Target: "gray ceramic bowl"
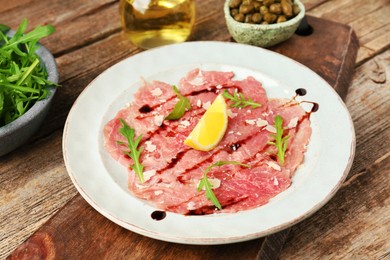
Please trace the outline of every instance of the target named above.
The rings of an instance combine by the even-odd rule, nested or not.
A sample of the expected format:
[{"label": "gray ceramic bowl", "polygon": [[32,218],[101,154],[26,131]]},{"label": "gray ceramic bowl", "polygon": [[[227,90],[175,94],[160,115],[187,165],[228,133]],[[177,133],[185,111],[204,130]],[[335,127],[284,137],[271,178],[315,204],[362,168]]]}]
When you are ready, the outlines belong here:
[{"label": "gray ceramic bowl", "polygon": [[298,0],[294,0],[294,3],[298,4],[301,10],[299,14],[293,18],[287,21],[282,23],[265,25],[257,24],[251,24],[238,22],[234,20],[230,13],[229,4],[230,0],[226,0],[224,7],[225,18],[228,29],[231,35],[236,42],[243,43],[263,47],[269,47],[275,45],[284,41],[290,38],[294,33],[298,27],[305,14],[305,9],[303,4]]},{"label": "gray ceramic bowl", "polygon": [[[35,103],[25,114],[8,124],[0,128],[0,156],[4,155],[19,147],[23,144],[36,132],[46,116],[53,97],[57,88],[54,87],[50,89],[48,97]],[[54,83],[58,83],[58,78],[59,76],[56,62],[53,56],[48,49],[41,45],[40,47],[36,52],[45,66],[48,73],[48,80]],[[9,33],[12,35],[13,31]]]}]

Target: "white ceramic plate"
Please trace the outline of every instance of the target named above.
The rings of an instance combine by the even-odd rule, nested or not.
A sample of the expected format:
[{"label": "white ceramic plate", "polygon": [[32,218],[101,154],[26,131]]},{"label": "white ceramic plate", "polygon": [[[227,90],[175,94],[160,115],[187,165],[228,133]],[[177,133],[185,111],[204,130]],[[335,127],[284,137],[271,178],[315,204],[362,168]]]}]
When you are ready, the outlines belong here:
[{"label": "white ceramic plate", "polygon": [[[149,50],[128,58],[111,67],[96,78],[80,95],[70,112],[65,126],[63,138],[63,148],[65,163],[71,179],[82,196],[98,211],[109,219],[127,229],[146,236],[166,241],[190,244],[220,244],[237,242],[253,239],[279,231],[297,223],[321,208],[335,193],[344,180],[351,167],[355,148],[355,138],[353,125],[349,114],[344,104],[337,94],[323,79],[306,67],[290,59],[276,53],[260,48],[233,43],[213,42],[188,42]],[[239,79],[252,75],[263,83],[269,97],[293,97],[297,88],[306,88],[307,94],[304,99],[319,103],[319,110],[311,115],[313,132],[303,165],[297,170],[291,187],[274,198],[268,204],[255,209],[232,214],[218,214],[203,216],[185,216],[168,212],[163,220],[157,221],[152,219],[151,215],[156,209],[147,202],[134,197],[127,189],[127,173],[125,168],[112,159],[103,147],[103,127],[117,112],[132,100],[132,96],[141,83],[141,78],[148,80],[157,79],[174,85],[189,71],[195,68],[207,70],[234,71]]]}]

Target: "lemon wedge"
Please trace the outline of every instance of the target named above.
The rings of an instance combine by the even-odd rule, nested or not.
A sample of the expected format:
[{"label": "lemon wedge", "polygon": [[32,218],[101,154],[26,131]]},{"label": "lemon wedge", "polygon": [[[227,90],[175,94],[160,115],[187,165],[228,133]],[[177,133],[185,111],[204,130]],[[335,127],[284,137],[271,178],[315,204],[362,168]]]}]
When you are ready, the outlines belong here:
[{"label": "lemon wedge", "polygon": [[186,139],[185,138],[184,144],[197,150],[208,151],[216,147],[223,137],[226,131],[228,122],[228,118],[227,107],[224,97],[220,94],[219,94],[205,113],[201,118],[195,127]]}]

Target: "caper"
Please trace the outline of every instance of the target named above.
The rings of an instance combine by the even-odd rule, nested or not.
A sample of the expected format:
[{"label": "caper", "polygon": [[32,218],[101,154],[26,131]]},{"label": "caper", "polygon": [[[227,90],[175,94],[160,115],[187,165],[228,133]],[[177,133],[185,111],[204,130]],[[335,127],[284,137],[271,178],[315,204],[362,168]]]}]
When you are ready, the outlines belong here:
[{"label": "caper", "polygon": [[235,15],[234,18],[237,22],[244,22],[245,20],[245,15],[241,13],[239,13]]},{"label": "caper", "polygon": [[262,17],[260,13],[254,13],[252,16],[252,22],[256,23],[260,23],[262,21]]},{"label": "caper", "polygon": [[277,15],[270,13],[266,13],[265,15],[264,13],[263,19],[269,23],[270,24],[274,23],[276,21],[277,17]]},{"label": "caper", "polygon": [[263,6],[260,7],[260,13],[263,17],[264,15],[264,14],[269,12],[269,11],[268,7],[263,5]]},{"label": "caper", "polygon": [[244,19],[245,23],[252,23],[252,14],[246,14],[245,17],[245,21]]},{"label": "caper", "polygon": [[270,12],[278,15],[282,13],[281,3],[280,5],[280,3],[273,3],[275,4],[271,4],[269,7],[269,10]]},{"label": "caper", "polygon": [[296,16],[300,11],[300,9],[298,5],[297,4],[293,4],[292,8],[293,12],[293,15]]},{"label": "caper", "polygon": [[274,0],[263,0],[263,5],[268,6],[269,6],[274,3]]},{"label": "caper", "polygon": [[230,12],[232,17],[233,17],[240,12],[239,11],[236,7],[235,9],[231,9],[231,11]]},{"label": "caper", "polygon": [[287,18],[285,16],[281,15],[279,16],[278,17],[276,23],[281,23],[287,21]]},{"label": "caper", "polygon": [[256,1],[256,2],[253,3],[254,7],[256,11],[260,11],[259,10],[262,4],[261,3]]},{"label": "caper", "polygon": [[243,14],[247,14],[251,13],[254,9],[254,5],[252,4],[241,4],[240,9],[239,7],[239,12]]},{"label": "caper", "polygon": [[292,15],[292,5],[287,1],[289,0],[281,0],[281,6],[283,14],[287,17],[291,17]]},{"label": "caper", "polygon": [[233,9],[234,8],[238,8],[241,4],[242,0],[230,0],[229,5],[229,7]]}]

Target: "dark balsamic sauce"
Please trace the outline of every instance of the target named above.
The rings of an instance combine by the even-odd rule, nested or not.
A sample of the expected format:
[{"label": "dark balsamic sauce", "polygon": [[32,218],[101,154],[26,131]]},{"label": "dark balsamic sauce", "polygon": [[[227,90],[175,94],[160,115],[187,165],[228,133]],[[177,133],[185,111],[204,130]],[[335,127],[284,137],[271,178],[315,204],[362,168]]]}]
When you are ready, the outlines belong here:
[{"label": "dark balsamic sauce", "polygon": [[146,105],[143,105],[139,110],[139,112],[144,114],[149,113],[154,110],[152,109],[154,108],[150,107],[147,103]]},{"label": "dark balsamic sauce", "polygon": [[300,89],[296,89],[295,93],[297,94],[295,95],[302,96],[303,96],[307,94],[307,93],[306,89],[302,88],[298,88]]},{"label": "dark balsamic sauce", "polygon": [[[302,101],[299,103],[309,103],[313,105],[310,111],[311,112],[307,112],[309,117],[310,117],[310,114],[314,112],[317,112],[319,108],[319,104],[315,102],[307,101]],[[293,100],[298,96],[305,96],[307,93],[306,89],[302,88],[300,88],[295,90],[296,95],[293,99]]]},{"label": "dark balsamic sauce", "polygon": [[159,221],[165,218],[166,216],[166,212],[164,211],[157,210],[153,212],[152,211],[151,218],[157,221]]},{"label": "dark balsamic sauce", "polygon": [[313,112],[317,112],[319,108],[319,104],[315,102],[310,102],[314,105],[313,106],[311,110],[311,114]]}]

